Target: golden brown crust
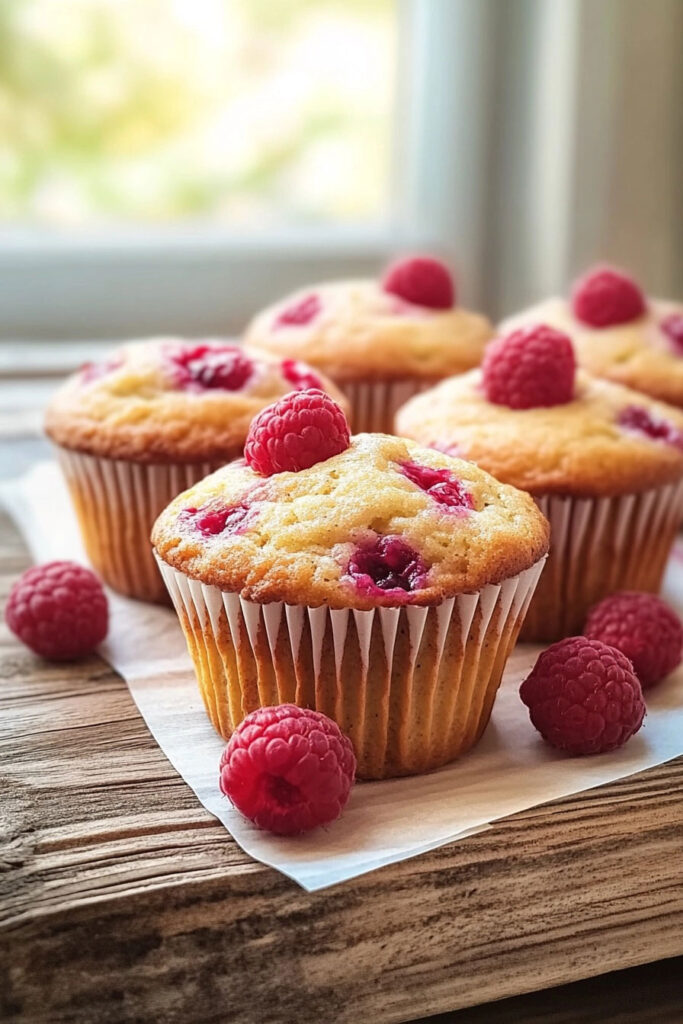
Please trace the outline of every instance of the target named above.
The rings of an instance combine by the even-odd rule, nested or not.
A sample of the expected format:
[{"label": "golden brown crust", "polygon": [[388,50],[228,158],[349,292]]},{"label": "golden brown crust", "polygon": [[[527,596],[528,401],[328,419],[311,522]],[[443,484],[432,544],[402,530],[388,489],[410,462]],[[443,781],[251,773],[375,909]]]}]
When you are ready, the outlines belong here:
[{"label": "golden brown crust", "polygon": [[[548,550],[548,524],[530,497],[493,479],[475,465],[418,447],[405,439],[378,434],[359,434],[345,452],[299,473],[282,473],[263,479],[242,463],[229,464],[174,500],[157,520],[151,539],[161,559],[190,577],[261,603],[276,601],[313,606],[365,609],[397,603],[387,593],[369,597],[345,576],[349,560],[358,546],[377,536],[398,535],[418,553],[429,570],[426,586],[410,595],[410,604],[434,605],[455,594],[479,591],[486,583],[498,583],[534,565]],[[474,509],[462,514],[446,511],[432,497],[401,474],[399,463],[413,460],[430,467],[450,469],[472,496]],[[255,503],[257,511],[243,533],[205,538],[181,512],[217,501],[230,507],[245,500]]]},{"label": "golden brown crust", "polygon": [[668,420],[676,429],[683,430],[683,413],[619,385],[577,372],[574,402],[553,407],[515,410],[488,402],[481,391],[481,370],[450,379],[408,401],[397,413],[396,431],[423,444],[455,449],[501,480],[535,494],[562,494],[590,497],[635,493],[680,480],[683,476],[683,452],[680,447],[626,430],[617,423],[620,411],[632,405],[647,409],[655,418]]},{"label": "golden brown crust", "polygon": [[577,320],[573,315],[569,303],[563,299],[551,298],[505,320],[500,327],[501,333],[534,323],[544,323],[566,332],[572,339],[579,364],[597,376],[612,380],[679,407],[683,407],[683,360],[659,325],[670,314],[683,315],[683,305],[656,299],[649,300],[646,314],[633,322],[605,328],[593,328]]},{"label": "golden brown crust", "polygon": [[[436,311],[410,305],[382,290],[375,281],[360,280],[321,284],[299,291],[261,312],[246,329],[244,340],[248,349],[278,357],[288,356],[303,360],[339,381],[361,379],[438,378],[472,368],[480,363],[485,345],[493,333],[491,324],[485,317],[457,307],[451,310]],[[304,325],[277,325],[276,321],[284,309],[314,294],[321,300],[321,310],[311,323]]]},{"label": "golden brown crust", "polygon": [[[292,390],[292,384],[283,374],[279,362],[272,359],[256,359],[253,375],[241,391],[215,389],[193,392],[178,389],[164,357],[169,345],[177,344],[177,339],[154,339],[130,343],[111,355],[116,368],[89,382],[80,372],[69,378],[53,397],[46,412],[45,429],[50,439],[64,448],[100,457],[144,463],[194,463],[232,458],[241,451],[252,419],[266,406]],[[321,374],[321,381],[326,391],[348,412],[348,403],[339,390]]]}]

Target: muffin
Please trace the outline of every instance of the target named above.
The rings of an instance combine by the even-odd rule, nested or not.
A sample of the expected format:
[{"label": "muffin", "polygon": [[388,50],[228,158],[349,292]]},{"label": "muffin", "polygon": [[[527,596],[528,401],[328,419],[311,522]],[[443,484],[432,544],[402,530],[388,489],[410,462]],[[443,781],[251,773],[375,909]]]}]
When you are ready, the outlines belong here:
[{"label": "muffin", "polygon": [[251,419],[264,407],[290,390],[313,385],[328,388],[342,402],[343,398],[331,384],[295,360],[277,362],[249,357],[237,346],[215,341],[187,342],[170,338],[128,343],[100,363],[86,365],[57,392],[47,409],[45,429],[55,443],[76,511],[88,557],[104,581],[120,593],[148,601],[169,601],[151,551],[148,537],[155,518],[174,496],[229,460],[241,455]]},{"label": "muffin", "polygon": [[528,327],[511,333],[490,345],[482,369],[448,380],[406,404],[396,417],[397,431],[426,445],[432,445],[470,459],[502,481],[530,492],[551,523],[551,553],[522,630],[523,640],[550,641],[581,631],[588,609],[611,592],[622,590],[657,591],[681,517],[683,494],[683,413],[625,387],[576,371],[569,337],[546,327]]},{"label": "muffin", "polygon": [[473,464],[382,434],[359,434],[306,468],[263,475],[243,461],[227,465],[175,499],[156,521],[152,536],[161,569],[183,627],[206,708],[214,727],[225,739],[250,710],[287,702],[318,710],[333,718],[353,741],[360,778],[382,778],[423,772],[455,759],[477,741],[487,724],[508,654],[515,642],[548,547],[548,523],[528,495],[500,483]]},{"label": "muffin", "polygon": [[457,306],[451,274],[441,262],[426,258],[415,258],[396,263],[380,280],[353,280],[321,284],[296,292],[257,315],[245,332],[245,346],[257,353],[302,359],[331,378],[347,396],[351,404],[352,427],[357,431],[391,431],[394,411],[411,396],[447,376],[475,367],[480,363],[486,342],[494,332],[487,318]]},{"label": "muffin", "polygon": [[636,283],[621,272],[608,268],[598,268],[590,271],[576,283],[570,299],[551,298],[507,319],[501,326],[502,333],[534,323],[545,323],[567,333],[572,339],[579,364],[593,374],[623,384],[678,407],[683,407],[683,303],[645,297]]}]

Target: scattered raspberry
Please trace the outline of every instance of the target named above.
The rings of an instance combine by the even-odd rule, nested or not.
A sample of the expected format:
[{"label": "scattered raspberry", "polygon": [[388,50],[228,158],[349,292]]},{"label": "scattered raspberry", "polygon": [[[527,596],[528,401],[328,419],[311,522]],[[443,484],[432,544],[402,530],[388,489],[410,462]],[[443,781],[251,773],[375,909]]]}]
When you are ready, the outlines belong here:
[{"label": "scattered raspberry", "polygon": [[55,561],[31,568],[23,573],[11,588],[5,611],[5,618],[10,629],[30,649],[41,656],[54,660],[71,660],[91,653],[106,637],[108,626],[108,607],[106,595],[97,577],[89,570],[69,561]]},{"label": "scattered raspberry", "polygon": [[516,409],[554,406],[570,402],[573,398],[576,363],[573,347],[567,335],[548,326],[535,325],[518,329],[490,343],[486,350],[482,366],[484,392],[490,402]]},{"label": "scattered raspberry", "polygon": [[346,572],[358,588],[372,595],[381,591],[394,597],[399,601],[405,600],[405,594],[425,587],[427,568],[418,553],[397,535],[379,536],[372,542],[357,549],[350,559]]},{"label": "scattered raspberry", "polygon": [[520,697],[529,709],[531,721],[548,743],[573,755],[602,753],[620,747],[641,727],[645,712],[641,686],[630,663],[624,654],[600,641],[583,637],[569,637],[550,646],[539,656],[533,669],[520,687]]},{"label": "scattered raspberry", "polygon": [[450,509],[465,511],[473,508],[473,500],[471,495],[466,489],[462,481],[455,477],[449,469],[435,469],[422,464],[411,462],[404,462],[399,467],[401,472],[413,483],[430,495],[437,503],[445,506]]},{"label": "scattered raspberry", "polygon": [[340,453],[348,448],[350,439],[349,425],[342,409],[330,396],[317,388],[290,393],[261,412],[252,422],[245,445],[245,457],[249,466],[256,472],[265,476],[284,471],[300,471]]},{"label": "scattered raspberry", "polygon": [[196,386],[203,389],[220,389],[234,391],[241,390],[254,372],[254,363],[238,346],[198,344],[190,346],[180,346],[174,349],[172,358],[178,369],[178,383],[180,387]]},{"label": "scattered raspberry", "polygon": [[449,309],[455,305],[455,290],[453,280],[449,270],[441,261],[428,257],[413,257],[397,261],[389,267],[382,280],[382,287],[386,292],[396,295],[409,303],[433,309]]},{"label": "scattered raspberry", "polygon": [[283,375],[287,381],[291,383],[294,389],[299,390],[304,390],[313,388],[324,390],[321,378],[315,373],[311,369],[306,363],[291,359],[287,359],[282,361],[281,367]]},{"label": "scattered raspberry", "polygon": [[619,425],[628,430],[645,436],[653,440],[663,442],[679,448],[683,448],[683,432],[666,419],[653,416],[646,408],[639,406],[628,406],[620,411],[617,421]]},{"label": "scattered raspberry", "polygon": [[217,501],[198,508],[191,507],[182,510],[178,518],[183,522],[189,522],[205,536],[221,534],[228,535],[235,535],[244,531],[256,512],[254,506],[247,501],[231,506],[226,506]]},{"label": "scattered raspberry", "polygon": [[628,276],[610,267],[598,267],[590,270],[574,284],[572,291],[572,309],[577,319],[591,326],[599,328],[614,326],[635,320],[644,314],[646,307],[645,300],[637,283]]},{"label": "scattered raspberry", "polygon": [[278,706],[261,708],[249,714],[232,734],[220,761],[220,788],[238,810],[259,827],[279,835],[295,835],[336,820],[345,807],[354,781],[356,762],[351,742],[331,719],[319,712],[285,704]]},{"label": "scattered raspberry", "polygon": [[627,591],[611,595],[594,607],[589,614],[583,633],[591,639],[599,640],[620,651],[630,660],[643,688],[651,687],[669,674],[680,664],[683,654],[683,629],[678,615],[658,596],[648,593]]},{"label": "scattered raspberry", "polygon": [[673,313],[662,320],[660,324],[660,328],[673,344],[675,349],[679,354],[683,354],[683,313]]},{"label": "scattered raspberry", "polygon": [[310,294],[300,299],[280,312],[277,316],[273,324],[274,328],[282,326],[303,326],[308,324],[316,318],[322,309],[322,304],[318,295],[314,294]]}]

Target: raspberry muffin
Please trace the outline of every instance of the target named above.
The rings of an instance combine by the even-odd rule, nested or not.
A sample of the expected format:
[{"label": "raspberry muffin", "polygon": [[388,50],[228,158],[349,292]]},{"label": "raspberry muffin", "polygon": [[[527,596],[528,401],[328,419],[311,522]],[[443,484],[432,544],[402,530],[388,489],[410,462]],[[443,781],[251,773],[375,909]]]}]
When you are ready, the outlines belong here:
[{"label": "raspberry muffin", "polygon": [[623,384],[678,407],[683,407],[683,304],[645,297],[636,282],[617,270],[602,267],[591,270],[574,285],[570,299],[552,298],[506,320],[501,327],[503,333],[529,324],[544,323],[563,331],[571,337],[579,364],[593,374]]},{"label": "raspberry muffin", "polygon": [[342,389],[351,403],[352,425],[356,431],[379,430],[391,432],[394,411],[412,395],[443,378],[479,365],[485,346],[493,331],[487,318],[457,306],[454,283],[448,270],[440,261],[424,257],[403,260],[389,269],[382,280],[359,280],[332,282],[307,288],[285,298],[258,315],[246,330],[245,345],[253,351],[303,359],[327,375]]},{"label": "raspberry muffin", "polygon": [[148,601],[167,601],[167,594],[150,549],[149,533],[156,516],[175,495],[227,461],[241,455],[251,420],[265,406],[293,389],[314,385],[327,388],[342,402],[340,392],[311,369],[293,360],[277,362],[249,357],[239,347],[215,341],[185,342],[173,338],[128,343],[99,364],[89,364],[68,380],[51,401],[46,414],[46,432],[56,444],[79,521],[88,558],[106,583],[123,594]]},{"label": "raspberry muffin", "polygon": [[353,740],[361,778],[380,778],[422,772],[453,760],[476,742],[486,726],[508,654],[514,644],[548,547],[548,524],[529,496],[500,483],[472,464],[385,434],[359,434],[350,439],[342,409],[319,391],[290,395],[255,419],[245,450],[245,461],[227,465],[175,499],[156,521],[152,537],[164,576],[184,630],[208,713],[219,734],[226,738],[247,713],[260,706],[291,702],[331,716]]},{"label": "raspberry muffin", "polygon": [[657,591],[681,517],[683,494],[683,413],[628,388],[575,371],[573,350],[567,335],[541,325],[513,332],[490,344],[482,369],[451,379],[412,400],[397,414],[396,428],[403,435],[472,460],[499,479],[531,493],[551,523],[551,553],[521,633],[526,640],[549,641],[581,631],[589,608],[608,594],[620,590]]}]

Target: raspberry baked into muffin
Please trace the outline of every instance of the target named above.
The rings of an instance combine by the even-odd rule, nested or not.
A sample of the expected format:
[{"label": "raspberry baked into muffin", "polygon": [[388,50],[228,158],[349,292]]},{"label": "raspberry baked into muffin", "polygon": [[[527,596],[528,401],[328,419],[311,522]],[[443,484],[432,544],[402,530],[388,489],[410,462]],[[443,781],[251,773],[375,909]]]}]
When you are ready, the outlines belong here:
[{"label": "raspberry baked into muffin", "polygon": [[58,447],[59,456],[76,510],[88,557],[105,582],[123,594],[151,601],[164,601],[168,598],[150,549],[149,533],[156,516],[175,495],[227,461],[241,455],[251,420],[265,406],[293,389],[314,385],[328,389],[342,402],[340,393],[318,374],[294,360],[276,362],[250,357],[237,346],[215,341],[185,342],[173,338],[128,343],[99,364],[89,364],[68,380],[51,401],[46,414],[45,430]]},{"label": "raspberry baked into muffin", "polygon": [[447,267],[436,259],[418,257],[400,261],[388,269],[382,280],[358,280],[331,282],[301,289],[257,315],[245,332],[245,345],[255,351],[303,359],[335,381],[350,399],[353,430],[381,430],[391,432],[394,412],[408,397],[445,377],[480,365],[485,344],[494,332],[487,318],[457,306],[455,285]]},{"label": "raspberry baked into muffin", "polygon": [[529,324],[544,323],[566,332],[572,339],[579,364],[595,375],[621,383],[679,407],[683,407],[683,303],[645,297],[638,284],[624,273],[610,267],[599,267],[587,272],[573,287],[570,299],[550,298],[506,320],[500,329],[503,333]]},{"label": "raspberry baked into muffin", "polygon": [[343,411],[322,392],[310,391],[286,397],[255,419],[242,461],[227,465],[175,499],[156,522],[151,539],[184,630],[208,714],[220,734],[226,738],[247,713],[258,707],[288,702],[315,709],[333,718],[353,741],[360,777],[378,778],[422,772],[451,761],[474,744],[486,726],[508,654],[514,644],[548,547],[548,524],[529,496],[500,483],[472,464],[385,434],[361,434],[350,438]]},{"label": "raspberry baked into muffin", "polygon": [[449,380],[410,401],[397,415],[396,428],[403,435],[472,460],[502,481],[531,492],[551,523],[551,553],[521,633],[524,639],[548,641],[581,631],[589,607],[616,590],[657,591],[681,517],[683,497],[683,414],[634,390],[575,371],[574,354],[568,336],[545,325],[516,330],[489,345],[482,369]]}]

